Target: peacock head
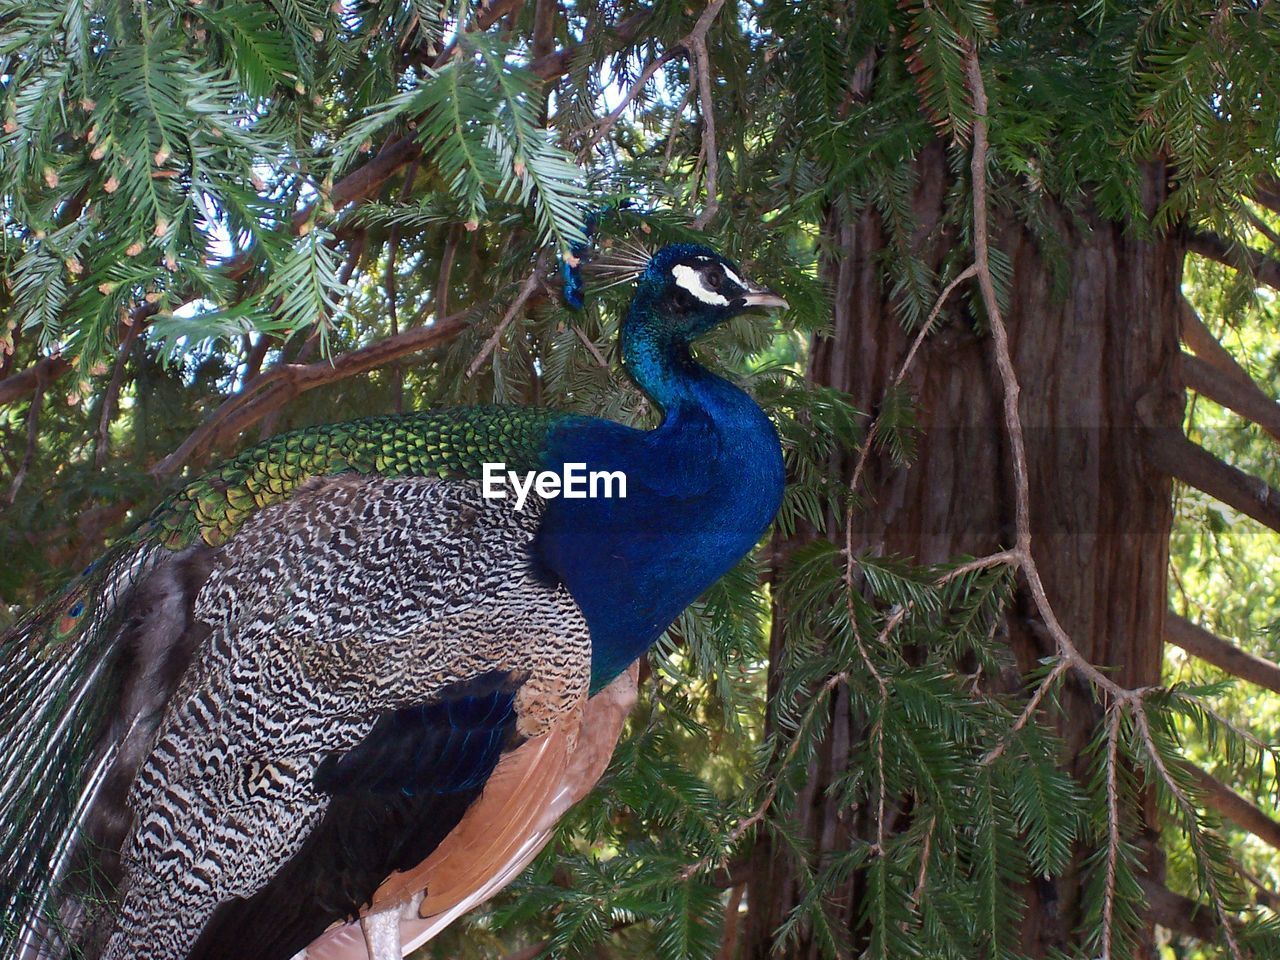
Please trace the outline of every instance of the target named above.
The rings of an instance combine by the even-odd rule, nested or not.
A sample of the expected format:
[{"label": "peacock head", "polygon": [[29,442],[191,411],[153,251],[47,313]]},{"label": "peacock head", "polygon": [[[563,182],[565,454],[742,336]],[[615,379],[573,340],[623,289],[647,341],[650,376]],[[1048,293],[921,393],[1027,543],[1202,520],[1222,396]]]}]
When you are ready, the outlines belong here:
[{"label": "peacock head", "polygon": [[[710,248],[699,244],[678,243],[665,246],[652,256],[638,279],[636,295],[626,325],[648,327],[644,332],[675,343],[690,343],[716,326],[751,308],[787,307],[787,302],[781,296],[743,279],[736,265]],[[633,329],[630,334],[642,333]]]}]

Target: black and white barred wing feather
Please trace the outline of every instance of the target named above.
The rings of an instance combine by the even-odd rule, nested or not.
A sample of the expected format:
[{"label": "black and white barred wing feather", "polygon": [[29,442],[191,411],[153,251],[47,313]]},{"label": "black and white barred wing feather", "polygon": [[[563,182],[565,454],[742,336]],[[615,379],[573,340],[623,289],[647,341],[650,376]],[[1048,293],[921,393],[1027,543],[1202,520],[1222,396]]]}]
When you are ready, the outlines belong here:
[{"label": "black and white barred wing feather", "polygon": [[[505,750],[544,732],[585,697],[591,653],[585,623],[566,592],[537,574],[528,552],[540,511],[482,499],[477,482],[347,475],[311,482],[283,503],[255,513],[221,548],[197,547],[155,562],[137,582],[112,643],[124,715],[110,717],[92,776],[63,815],[74,827],[56,862],[45,856],[44,869],[63,866],[44,912],[40,935],[106,958],[290,957],[332,923],[353,915],[391,871],[414,867],[458,823]],[[73,721],[55,737],[77,735]]]}]

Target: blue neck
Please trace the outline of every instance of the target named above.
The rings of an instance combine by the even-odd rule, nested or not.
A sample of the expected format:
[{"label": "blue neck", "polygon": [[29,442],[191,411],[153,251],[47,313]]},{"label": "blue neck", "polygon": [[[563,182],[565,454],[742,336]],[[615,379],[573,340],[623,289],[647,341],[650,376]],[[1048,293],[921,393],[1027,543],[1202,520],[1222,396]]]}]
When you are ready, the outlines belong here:
[{"label": "blue neck", "polygon": [[646,322],[639,314],[650,308],[638,297],[632,305],[622,331],[621,340],[623,366],[642,391],[664,412],[672,411],[681,405],[693,401],[695,384],[712,375],[693,360],[688,343],[671,335],[654,322]]},{"label": "blue neck", "polygon": [[694,362],[686,342],[666,336],[661,324],[633,324],[631,316],[623,334],[624,365],[640,387],[665,414],[661,425],[647,432],[604,420],[576,420],[559,427],[550,439],[547,463],[553,469],[567,462],[586,462],[588,470],[622,470],[628,478],[626,499],[553,499],[547,505],[535,549],[538,560],[571,591],[591,629],[593,650],[592,689],[600,689],[645,651],[683,610],[751,550],[767,528],[780,504],[784,480],[780,446],[771,422],[747,394]]}]

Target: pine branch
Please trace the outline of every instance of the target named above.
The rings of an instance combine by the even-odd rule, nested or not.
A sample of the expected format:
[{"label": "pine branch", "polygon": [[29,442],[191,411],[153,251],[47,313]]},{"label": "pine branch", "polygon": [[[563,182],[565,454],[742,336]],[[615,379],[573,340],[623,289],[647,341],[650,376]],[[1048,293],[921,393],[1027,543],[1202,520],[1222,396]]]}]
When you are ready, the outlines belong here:
[{"label": "pine branch", "polygon": [[39,435],[39,420],[47,384],[43,374],[38,372],[26,419],[26,448],[18,468],[14,474],[8,494],[8,503],[11,507],[16,500],[29,470],[34,461]]},{"label": "pine branch", "polygon": [[[368,199],[378,192],[387,181],[421,154],[421,146],[411,137],[401,137],[388,142],[377,156],[338,181],[330,192],[329,199],[335,210]],[[585,40],[560,50],[534,59],[529,65],[530,72],[545,82],[555,80],[569,72],[578,56],[588,50],[596,53],[599,41]],[[609,31],[606,52],[622,48],[636,37],[652,15],[652,10],[646,9],[630,16]],[[314,204],[296,213],[293,220],[295,228],[308,221],[313,214]],[[520,4],[505,0],[490,7],[489,12],[500,8],[502,15]],[[435,63],[442,66],[452,55],[452,46],[441,53]]]},{"label": "pine branch", "polygon": [[1119,706],[1113,706],[1107,713],[1106,757],[1105,761],[1107,825],[1106,864],[1103,892],[1102,929],[1102,957],[1110,959],[1113,954],[1113,934],[1117,885],[1117,874],[1122,846],[1120,820],[1119,793],[1117,783],[1119,772],[1118,750],[1122,715]]},{"label": "pine branch", "polygon": [[1182,935],[1208,943],[1215,941],[1219,935],[1219,924],[1212,911],[1196,901],[1171,891],[1165,886],[1145,876],[1140,876],[1138,880],[1146,900],[1146,915],[1153,922]]},{"label": "pine branch", "polygon": [[[23,370],[0,381],[0,405],[10,404],[31,394],[42,380],[47,385],[61,378],[75,366],[74,362],[59,354],[41,359]],[[131,310],[126,318],[117,326],[117,342],[121,342],[127,337],[131,327],[143,325],[160,311],[158,304],[144,302]]]},{"label": "pine branch", "polygon": [[[421,146],[411,137],[397,137],[388,141],[376,156],[335,183],[328,194],[327,200],[335,210],[372,199],[389,180],[422,155]],[[49,384],[71,370],[71,362],[61,357],[49,357],[41,360],[28,369],[0,380],[0,406],[31,395],[41,377]],[[530,71],[544,81],[556,79],[569,71],[579,53],[587,49],[596,50],[595,41],[585,41],[535,59],[530,65]],[[618,49],[635,39],[653,12],[647,8],[625,19],[609,32],[608,49]],[[520,6],[519,0],[497,0],[477,16],[474,29],[484,30],[506,13]],[[252,256],[242,254],[223,264],[223,272],[230,280],[246,275],[253,265]],[[299,210],[293,215],[291,225],[296,234],[312,221],[320,200]],[[441,52],[435,64],[443,64],[452,53],[451,47]],[[144,313],[148,317],[156,313],[154,307]]]},{"label": "pine branch", "polygon": [[1251,802],[1199,767],[1186,763],[1186,767],[1204,793],[1206,804],[1218,813],[1274,848],[1280,850],[1280,824]]},{"label": "pine branch", "polygon": [[[980,766],[988,766],[1000,757],[1012,742],[1017,733],[1027,726],[1034,716],[1045,696],[1053,691],[1060,678],[1071,668],[1068,660],[1059,660],[1040,683],[1003,739],[982,758]],[[1011,562],[1011,558],[1004,554],[993,555],[999,563]],[[955,570],[950,574],[955,575]]]},{"label": "pine branch", "polygon": [[[480,32],[486,30],[504,17],[524,7],[526,0],[494,0],[490,4],[477,6],[475,19],[468,25],[467,32]],[[439,69],[454,57],[457,47],[457,40],[455,36],[431,61],[431,69]]]},{"label": "pine branch", "polygon": [[1265,178],[1258,181],[1252,194],[1252,199],[1273,212],[1280,214],[1280,181],[1273,178]]},{"label": "pine branch", "polygon": [[620,21],[612,28],[606,31],[603,46],[599,37],[587,39],[579,43],[570,45],[560,50],[532,60],[529,66],[529,70],[544,81],[555,80],[571,71],[577,58],[590,55],[593,59],[602,48],[604,53],[611,53],[621,49],[636,39],[653,15],[652,8],[646,8]]},{"label": "pine branch", "polygon": [[1266,483],[1220,460],[1179,433],[1154,430],[1147,443],[1146,451],[1151,460],[1158,468],[1274,530],[1280,531],[1280,492]]},{"label": "pine branch", "polygon": [[397,337],[390,337],[331,359],[304,365],[294,364],[277,367],[260,377],[241,392],[227,399],[203,425],[186,438],[180,446],[150,469],[152,476],[161,477],[173,474],[195,455],[214,448],[238,435],[270,412],[279,408],[304,392],[384,366],[404,356],[440,345],[452,339],[464,330],[473,311],[468,310],[405,331]]},{"label": "pine branch", "polygon": [[1188,388],[1212,400],[1260,426],[1275,439],[1280,440],[1280,404],[1268,396],[1252,381],[1245,385],[1237,378],[1224,375],[1220,369],[1196,357],[1184,353],[1181,358],[1182,381]]},{"label": "pine branch", "polygon": [[611,368],[609,363],[596,345],[585,333],[578,325],[572,323],[571,328],[575,334],[594,359],[598,366],[605,370],[610,370]]},{"label": "pine branch", "polygon": [[105,464],[109,452],[110,438],[110,426],[113,419],[117,398],[122,385],[126,365],[141,327],[140,323],[132,323],[128,328],[118,350],[108,387],[103,397],[95,450],[95,465],[100,468]]},{"label": "pine branch", "polygon": [[31,395],[45,383],[50,383],[60,378],[72,368],[73,364],[60,354],[42,359],[22,370],[0,381],[0,405],[10,404]]},{"label": "pine branch", "polygon": [[1198,358],[1213,367],[1223,375],[1246,387],[1254,385],[1251,377],[1214,335],[1185,298],[1180,297],[1180,316],[1179,331],[1182,339]]},{"label": "pine branch", "polygon": [[[1112,956],[1117,870],[1122,853],[1117,792],[1120,759],[1117,747],[1121,710],[1130,714],[1149,769],[1172,797],[1182,819],[1222,936],[1234,960],[1243,960],[1217,875],[1210,842],[1201,829],[1196,808],[1165,762],[1150,723],[1145,699],[1153,688],[1125,689],[1083,657],[1057,618],[1046,592],[1032,549],[1029,474],[1018,399],[1020,391],[1008,335],[1002,316],[989,260],[987,192],[988,105],[976,49],[970,48],[966,61],[966,72],[974,106],[971,161],[974,250],[983,305],[990,325],[1003,396],[1003,414],[1010,445],[1015,485],[1016,555],[1034,606],[1057,649],[1058,656],[1110,701],[1108,708],[1111,723],[1105,767],[1108,808],[1107,871],[1104,881],[1103,958]],[[1260,483],[1217,461],[1181,436],[1157,433],[1151,445],[1154,458],[1175,475],[1187,470],[1187,461],[1192,461],[1202,489],[1209,480],[1229,493],[1244,487],[1252,496],[1236,497],[1238,510],[1242,501],[1280,524],[1280,506],[1269,503],[1270,488],[1261,483],[1262,491],[1250,486]],[[1221,484],[1224,474],[1231,483]]]},{"label": "pine branch", "polygon": [[1189,237],[1187,246],[1189,250],[1235,269],[1247,272],[1260,282],[1280,291],[1280,260],[1246,246],[1235,244],[1216,234],[1205,232],[1195,232]]},{"label": "pine branch", "polygon": [[[950,280],[938,295],[924,322],[917,332],[891,383],[884,392],[886,396],[901,387],[925,338],[932,332],[934,324],[953,292],[965,281],[973,278],[977,272],[976,265],[971,264]],[[865,470],[871,450],[882,426],[881,418],[877,417],[868,429],[859,450],[849,485],[851,492],[857,496],[861,477]],[[852,513],[854,506],[852,500],[846,512],[846,529],[845,546],[847,555],[852,554]],[[1001,554],[998,559],[990,561],[974,561],[983,567],[998,563],[1013,562],[1012,555]],[[950,571],[947,578],[953,578],[978,567],[967,565],[965,567]]]},{"label": "pine branch", "polygon": [[[790,743],[779,764],[778,775],[770,779],[763,798],[750,815],[742,819],[728,832],[723,841],[725,852],[722,856],[708,855],[684,867],[677,875],[677,881],[683,883],[713,866],[721,870],[728,869],[729,853],[732,847],[764,820],[776,798],[781,785],[781,779],[786,769],[797,754],[801,745],[801,738],[797,735]],[[808,724],[818,709],[826,703],[826,698],[841,684],[848,681],[847,673],[841,672],[830,676],[814,694],[799,725],[801,729]]]},{"label": "pine branch", "polygon": [[1239,678],[1280,693],[1280,666],[1248,652],[1231,642],[1182,617],[1168,612],[1165,625],[1165,640],[1193,655]]},{"label": "pine branch", "polygon": [[712,0],[704,10],[684,43],[693,54],[692,67],[697,81],[699,110],[703,127],[702,149],[705,160],[705,177],[706,203],[702,211],[694,221],[693,226],[701,231],[713,220],[720,207],[718,181],[719,159],[711,76],[711,63],[706,41],[707,32],[724,4],[724,0]]},{"label": "pine branch", "polygon": [[682,43],[672,47],[646,65],[639,76],[629,88],[615,108],[605,117],[597,120],[589,126],[595,128],[594,132],[578,152],[579,159],[583,160],[589,155],[591,150],[609,131],[643,89],[655,73],[674,58],[685,51]]},{"label": "pine branch", "polygon": [[508,308],[498,325],[468,366],[466,373],[468,379],[472,378],[496,347],[506,330],[521,312],[541,283],[542,259],[541,255],[526,277],[515,298]]},{"label": "pine branch", "polygon": [[1206,848],[1206,837],[1199,827],[1197,810],[1191,799],[1172,774],[1165,762],[1152,732],[1146,712],[1140,705],[1133,712],[1136,731],[1145,749],[1148,761],[1174,801],[1185,822],[1186,832],[1191,848],[1199,863],[1201,875],[1215,913],[1219,920],[1219,929],[1234,960],[1244,960],[1213,869],[1213,863]]},{"label": "pine branch", "polygon": [[1050,601],[1032,550],[1029,474],[1024,434],[1018,402],[1020,390],[1007,331],[1001,313],[990,263],[989,240],[989,218],[987,198],[988,104],[976,49],[971,48],[966,59],[966,73],[974,108],[971,160],[974,258],[982,301],[987,313],[995,349],[997,367],[1003,390],[1003,417],[1011,448],[1015,491],[1016,554],[1034,604],[1060,653],[1072,668],[1097,688],[1119,701],[1133,701],[1138,691],[1127,691],[1100,671],[1082,655],[1058,619]]}]

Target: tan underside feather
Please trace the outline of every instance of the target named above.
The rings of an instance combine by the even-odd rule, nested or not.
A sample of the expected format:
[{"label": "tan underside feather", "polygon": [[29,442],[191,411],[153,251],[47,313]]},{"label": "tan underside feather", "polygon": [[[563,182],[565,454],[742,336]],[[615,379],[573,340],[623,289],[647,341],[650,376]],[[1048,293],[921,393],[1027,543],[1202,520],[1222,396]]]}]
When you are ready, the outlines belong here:
[{"label": "tan underside feather", "polygon": [[[560,817],[592,789],[606,768],[628,714],[635,701],[638,664],[633,667],[542,736],[529,741],[502,758],[480,796],[449,835],[424,862],[412,870],[391,875],[378,890],[366,913],[399,909],[402,951],[406,955],[436,935],[456,918],[482,904],[511,882],[548,842]],[[307,960],[369,960],[365,940],[357,922],[331,928],[306,949]],[[416,912],[407,906],[419,894],[425,894]]]}]

